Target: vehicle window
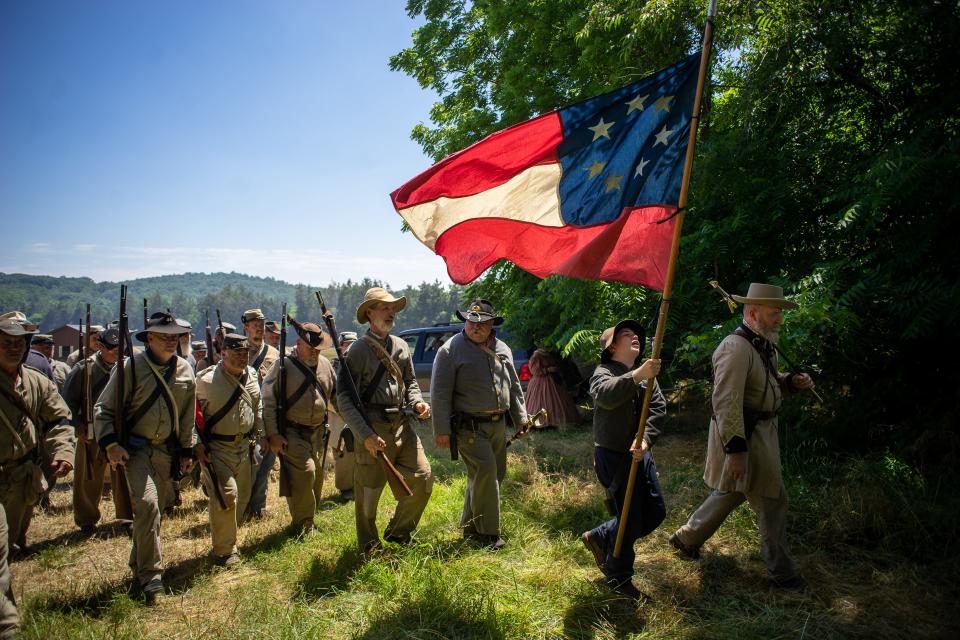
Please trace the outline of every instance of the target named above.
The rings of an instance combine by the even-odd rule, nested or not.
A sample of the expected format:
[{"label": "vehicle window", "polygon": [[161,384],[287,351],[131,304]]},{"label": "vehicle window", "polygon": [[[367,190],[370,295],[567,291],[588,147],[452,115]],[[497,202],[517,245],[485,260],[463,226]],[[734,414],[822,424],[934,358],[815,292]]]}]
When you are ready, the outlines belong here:
[{"label": "vehicle window", "polygon": [[412,334],[408,335],[402,336],[408,345],[411,356],[411,358],[415,358],[416,348],[418,340],[419,340],[420,334]]},{"label": "vehicle window", "polygon": [[424,350],[420,361],[433,361],[437,352],[442,345],[455,334],[451,331],[447,332],[427,335]]}]

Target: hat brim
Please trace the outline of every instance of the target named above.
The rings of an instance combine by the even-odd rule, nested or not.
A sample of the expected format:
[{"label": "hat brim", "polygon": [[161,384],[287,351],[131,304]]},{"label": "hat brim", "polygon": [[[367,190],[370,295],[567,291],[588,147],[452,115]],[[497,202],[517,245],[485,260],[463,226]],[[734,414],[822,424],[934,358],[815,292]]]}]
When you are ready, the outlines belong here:
[{"label": "hat brim", "polygon": [[798,305],[792,301],[781,298],[752,298],[735,295],[730,295],[734,300],[742,304],[749,304],[773,307],[783,309],[794,309],[798,308]]},{"label": "hat brim", "polygon": [[504,322],[504,318],[485,312],[473,312],[469,311],[464,313],[456,309],[455,314],[458,319],[464,322],[468,321],[480,323],[493,320],[494,326],[499,326]]},{"label": "hat brim", "polygon": [[359,324],[363,324],[368,323],[367,312],[372,305],[376,303],[383,303],[388,304],[395,303],[399,303],[398,312],[403,310],[406,306],[407,300],[405,296],[398,297],[400,298],[391,297],[391,299],[374,299],[366,300],[359,305],[356,316]]},{"label": "hat brim", "polygon": [[192,330],[180,326],[175,323],[153,327],[152,327],[138,331],[134,335],[136,339],[142,342],[146,343],[146,335],[151,332],[155,333],[181,335],[189,334]]},{"label": "hat brim", "polygon": [[11,325],[0,327],[0,332],[12,336],[32,336],[36,334],[38,330],[37,329],[31,330],[26,329],[22,325],[15,323],[11,323]]}]

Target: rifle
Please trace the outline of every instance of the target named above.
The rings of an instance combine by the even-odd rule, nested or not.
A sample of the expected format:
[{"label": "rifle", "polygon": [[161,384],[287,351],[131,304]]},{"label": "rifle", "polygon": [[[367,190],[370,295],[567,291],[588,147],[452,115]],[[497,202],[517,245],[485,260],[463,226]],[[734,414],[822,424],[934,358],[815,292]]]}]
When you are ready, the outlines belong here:
[{"label": "rifle", "polygon": [[[85,355],[84,344],[85,337],[90,335],[91,319],[91,304],[86,304],[86,332],[83,331],[81,323],[80,342],[80,353],[83,358],[81,378],[81,397],[79,423],[84,432],[86,442],[94,438],[91,429],[93,413],[92,406],[89,360]],[[89,450],[85,448],[84,453],[86,476],[88,480],[93,480],[94,474],[94,466],[92,456],[89,455]]]},{"label": "rifle", "polygon": [[[730,310],[731,314],[735,314],[738,304],[732,297],[732,296],[723,289],[716,280],[709,281],[710,286],[717,290]],[[784,360],[791,369],[795,371],[801,371],[787,356],[777,345],[771,342],[771,344],[776,351]],[[821,403],[825,403],[823,399],[812,386],[810,390]]]},{"label": "rifle", "polygon": [[216,364],[219,360],[214,349],[214,344],[212,332],[209,319],[209,312],[205,310],[205,339],[207,350],[207,360],[211,365]]},{"label": "rifle", "polygon": [[538,412],[533,415],[528,417],[519,430],[507,440],[506,447],[509,447],[513,441],[527,434],[531,428],[538,425],[538,420],[541,419],[547,420],[547,412],[545,408],[541,408]]},{"label": "rifle", "polygon": [[[118,327],[119,339],[117,363],[114,368],[114,374],[117,378],[114,413],[114,429],[120,445],[126,449],[129,445],[129,435],[126,428],[126,408],[125,371],[124,346],[129,352],[134,388],[136,384],[136,377],[130,338],[128,328],[128,319],[126,311],[127,293],[127,285],[121,285],[120,308]],[[126,520],[133,520],[133,506],[128,479],[125,472],[125,467],[121,464],[111,466],[112,486],[116,515],[117,519]]]},{"label": "rifle", "polygon": [[[365,416],[362,402],[354,380],[348,366],[340,343],[333,316],[328,310],[319,291],[314,292],[318,301],[325,324],[332,338],[340,367],[338,373],[338,386],[341,379],[346,382],[348,394],[352,403],[357,409],[361,417]],[[386,479],[396,499],[412,496],[413,492],[403,477],[381,449],[377,454],[383,468]]]},{"label": "rifle", "polygon": [[146,330],[149,318],[148,299],[143,297],[143,316],[144,328]]},{"label": "rifle", "polygon": [[[205,464],[200,461],[198,456],[198,462],[202,468],[207,471],[218,503],[221,509],[225,511],[228,507],[215,469],[213,464]],[[207,431],[205,423],[197,425],[200,438],[206,452],[211,452],[211,443],[210,435]],[[202,422],[204,418],[202,411],[198,411],[198,417]]]},{"label": "rifle", "polygon": [[[276,395],[277,401],[277,430],[282,437],[286,439],[287,427],[287,408],[286,365],[286,336],[287,322],[286,303],[283,302],[281,316],[281,334],[279,352],[278,387]],[[292,496],[285,456],[281,451],[280,460],[280,471],[279,497],[288,497]],[[219,319],[219,309],[217,313]]]}]

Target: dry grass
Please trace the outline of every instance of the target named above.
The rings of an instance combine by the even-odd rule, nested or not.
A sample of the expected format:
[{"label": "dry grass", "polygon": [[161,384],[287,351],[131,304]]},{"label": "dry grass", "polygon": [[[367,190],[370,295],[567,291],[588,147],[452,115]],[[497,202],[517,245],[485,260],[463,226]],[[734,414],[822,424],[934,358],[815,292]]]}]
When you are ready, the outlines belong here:
[{"label": "dry grass", "polygon": [[[637,583],[653,600],[639,607],[614,597],[597,581],[598,573],[577,537],[605,516],[592,471],[589,429],[539,434],[510,448],[508,479],[504,486],[504,531],[510,543],[502,553],[492,554],[463,545],[456,527],[464,485],[463,468],[427,446],[438,480],[413,547],[392,547],[371,562],[362,562],[355,545],[352,505],[325,504],[316,519],[319,532],[300,540],[287,537],[288,514],[271,483],[268,518],[243,527],[239,542],[246,561],[234,572],[211,567],[205,558],[210,547],[205,498],[197,489],[187,491],[179,512],[163,521],[162,540],[169,596],[151,610],[127,598],[129,540],[125,535],[81,540],[73,526],[68,482],[53,492],[53,510],[37,515],[28,535],[35,555],[13,563],[14,589],[25,616],[27,638],[592,638],[953,637],[960,628],[956,611],[956,557],[911,556],[863,534],[876,528],[878,520],[860,509],[890,509],[875,487],[850,484],[838,491],[801,477],[791,479],[793,549],[814,591],[806,596],[773,593],[766,587],[753,514],[741,507],[705,547],[703,561],[689,562],[675,558],[665,540],[707,493],[700,478],[704,445],[701,413],[687,400],[683,422],[674,419],[655,451],[668,506],[667,522],[638,546]],[[382,501],[381,527],[393,500]],[[105,521],[110,522],[112,504],[105,501]],[[325,491],[333,495],[332,475]]]}]

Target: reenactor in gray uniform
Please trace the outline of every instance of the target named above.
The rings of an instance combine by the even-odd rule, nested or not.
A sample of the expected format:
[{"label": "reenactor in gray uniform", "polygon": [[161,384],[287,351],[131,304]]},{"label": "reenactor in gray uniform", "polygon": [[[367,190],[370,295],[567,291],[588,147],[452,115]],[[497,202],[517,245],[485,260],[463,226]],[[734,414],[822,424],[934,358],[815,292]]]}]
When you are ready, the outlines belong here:
[{"label": "reenactor in gray uniform", "polygon": [[433,405],[433,429],[438,446],[449,449],[451,437],[455,436],[459,452],[467,468],[467,482],[460,525],[463,529],[465,538],[476,541],[496,551],[506,545],[500,535],[500,486],[506,473],[506,423],[511,419],[523,436],[526,432],[521,429],[528,421],[523,395],[510,348],[495,336],[494,327],[503,323],[503,318],[496,315],[490,301],[478,299],[473,301],[466,312],[456,311],[458,318],[465,321],[464,330],[443,344],[436,355],[431,380],[431,398]]},{"label": "reenactor in gray uniform", "polygon": [[[275,348],[264,342],[265,328],[265,317],[260,309],[249,309],[242,314],[243,329],[248,339],[248,364],[256,370],[259,383],[262,387],[265,376],[279,356],[279,351]],[[272,449],[268,448],[260,450],[261,457],[256,467],[251,493],[251,497],[247,509],[247,517],[262,518],[266,512],[266,498],[270,473],[274,468],[276,456]]]},{"label": "reenactor in gray uniform", "polygon": [[[63,396],[71,410],[78,443],[76,451],[75,468],[73,483],[73,505],[75,522],[84,534],[93,534],[101,516],[99,508],[104,482],[104,476],[108,462],[106,456],[95,440],[93,428],[94,416],[92,410],[87,418],[89,424],[81,424],[82,406],[85,401],[83,394],[83,374],[85,363],[80,361],[71,371],[64,386]],[[91,408],[105,387],[118,357],[119,333],[117,327],[111,327],[98,334],[99,351],[86,360],[86,366],[89,372],[90,398]]]},{"label": "reenactor in gray uniform", "polygon": [[73,350],[67,357],[65,361],[68,366],[72,367],[83,358],[93,356],[97,349],[96,336],[105,329],[100,325],[94,325],[90,327],[88,334],[85,337],[85,345],[84,354],[81,358],[80,350]]},{"label": "reenactor in gray uniform", "polygon": [[32,516],[32,511],[44,488],[44,481],[39,465],[39,448],[42,441],[50,447],[56,476],[66,475],[72,468],[74,445],[72,430],[68,423],[71,414],[57,391],[55,384],[42,374],[22,364],[37,326],[8,317],[0,320],[0,637],[16,637],[19,629],[19,618],[12,590],[9,560],[12,543],[19,543],[24,551],[26,531]]},{"label": "reenactor in gray uniform", "polygon": [[264,342],[276,349],[279,349],[281,332],[280,329],[280,323],[273,320],[267,320],[264,325],[265,329],[264,336]]},{"label": "reenactor in gray uniform", "polygon": [[71,370],[70,365],[53,357],[54,347],[54,343],[53,336],[49,334],[38,334],[33,337],[32,344],[32,348],[45,356],[50,363],[56,385],[62,392],[65,381]]},{"label": "reenactor in gray uniform", "polygon": [[205,341],[200,340],[196,340],[191,342],[191,353],[196,362],[195,369],[195,373],[199,373],[201,371],[198,367],[200,362],[206,355],[207,349]]},{"label": "reenactor in gray uniform", "polygon": [[126,442],[120,443],[115,423],[117,372],[115,368],[95,407],[95,434],[111,465],[125,465],[134,512],[132,548],[129,563],[136,583],[142,590],[148,605],[155,604],[163,589],[161,574],[163,569],[159,535],[162,510],[167,501],[175,459],[180,458],[179,469],[185,473],[190,471],[195,440],[196,388],[194,373],[185,359],[176,356],[178,336],[188,330],[177,324],[172,315],[156,312],[149,320],[145,329],[136,333],[136,338],[146,344],[146,349],[127,362],[124,369],[127,397],[123,430]]},{"label": "reenactor in gray uniform", "polygon": [[336,388],[336,377],[330,362],[319,353],[324,346],[324,333],[315,323],[304,323],[298,326],[298,339],[294,351],[285,359],[286,413],[282,422],[278,405],[279,381],[281,369],[279,360],[274,364],[263,381],[263,419],[272,454],[284,456],[281,465],[281,495],[286,496],[292,522],[292,530],[298,533],[310,533],[314,528],[313,518],[320,503],[319,487],[323,473],[322,440],[326,428],[331,400]]},{"label": "reenactor in gray uniform", "polygon": [[409,349],[405,341],[389,334],[394,325],[396,314],[406,306],[406,297],[395,298],[382,287],[368,289],[357,311],[358,324],[370,323],[370,330],[347,351],[345,361],[358,390],[363,407],[362,411],[355,406],[346,384],[338,387],[338,409],[363,449],[358,448],[355,462],[354,489],[358,543],[363,553],[370,553],[381,546],[376,520],[378,503],[387,477],[377,457],[380,452],[397,467],[411,488],[412,495],[400,498],[393,516],[384,531],[384,541],[402,544],[409,543],[432,491],[433,479],[431,468],[419,438],[403,412],[411,409],[421,421],[430,417],[430,407],[423,400],[415,375]]},{"label": "reenactor in gray uniform", "polygon": [[[232,567],[240,562],[236,546],[238,525],[243,516],[250,494],[252,470],[251,454],[253,443],[264,436],[260,388],[255,370],[247,364],[247,338],[238,334],[228,334],[224,339],[222,360],[215,366],[206,369],[197,377],[197,397],[203,417],[202,430],[202,442],[195,448],[197,460],[208,469],[211,464],[214,473],[205,472],[203,476],[209,498],[213,558],[216,563]],[[213,475],[220,489],[213,487]],[[220,497],[224,500],[225,508],[220,505]]]},{"label": "reenactor in gray uniform", "polygon": [[[223,338],[225,334],[236,333],[236,326],[228,322],[223,322],[223,332],[218,325],[215,330],[213,336],[213,345],[218,357],[222,349]],[[205,354],[203,358],[198,358],[195,371],[198,373],[213,365],[211,354]]]},{"label": "reenactor in gray uniform", "polygon": [[278,350],[264,342],[265,324],[265,317],[260,309],[251,309],[244,312],[242,316],[243,329],[248,339],[248,364],[256,370],[258,375],[258,381],[261,385],[266,374],[279,356]]}]

